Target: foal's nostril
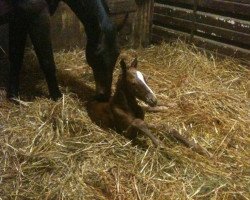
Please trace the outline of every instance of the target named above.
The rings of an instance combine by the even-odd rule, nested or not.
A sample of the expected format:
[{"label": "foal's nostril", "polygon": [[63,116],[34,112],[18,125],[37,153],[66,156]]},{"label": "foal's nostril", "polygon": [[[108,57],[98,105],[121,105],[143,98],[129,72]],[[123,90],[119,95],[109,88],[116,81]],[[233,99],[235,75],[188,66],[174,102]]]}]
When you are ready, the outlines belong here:
[{"label": "foal's nostril", "polygon": [[145,102],[149,104],[148,105],[152,106],[152,107],[157,105],[157,99],[155,95],[154,94],[151,94],[147,95],[147,102]]},{"label": "foal's nostril", "polygon": [[153,102],[149,105],[153,107],[157,105],[157,99],[152,99],[151,102]]}]

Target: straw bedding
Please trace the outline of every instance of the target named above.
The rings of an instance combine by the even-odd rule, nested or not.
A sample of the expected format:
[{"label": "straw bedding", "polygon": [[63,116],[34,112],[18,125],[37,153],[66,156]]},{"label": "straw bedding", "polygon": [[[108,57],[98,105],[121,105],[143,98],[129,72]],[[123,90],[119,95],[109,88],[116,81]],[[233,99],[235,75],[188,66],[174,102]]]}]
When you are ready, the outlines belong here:
[{"label": "straw bedding", "polygon": [[[86,65],[83,51],[61,52],[55,55],[58,71],[59,82],[64,95],[63,99],[57,102],[53,102],[47,98],[47,88],[33,53],[29,52],[26,56],[25,69],[22,74],[21,96],[23,101],[20,105],[15,105],[6,101],[4,97],[4,91],[0,89],[0,199],[121,199],[159,200],[172,199],[250,199],[250,86],[249,79],[250,73],[246,66],[242,66],[236,61],[228,59],[218,59],[179,42],[171,44],[165,44],[135,51],[126,49],[125,53],[132,59],[134,54],[138,55],[140,70],[145,73],[148,83],[157,95],[159,102],[168,108],[161,113],[146,113],[146,121],[155,126],[152,132],[166,144],[166,149],[156,149],[147,138],[140,137],[140,142],[148,145],[132,145],[130,141],[111,130],[103,130],[91,122],[85,109],[85,103],[93,94],[94,84],[91,69]],[[184,135],[196,141],[209,152],[210,156],[201,156],[192,150],[185,147],[177,141],[169,139],[167,132],[168,127],[177,129]],[[115,81],[119,71],[118,66],[115,72]]]}]

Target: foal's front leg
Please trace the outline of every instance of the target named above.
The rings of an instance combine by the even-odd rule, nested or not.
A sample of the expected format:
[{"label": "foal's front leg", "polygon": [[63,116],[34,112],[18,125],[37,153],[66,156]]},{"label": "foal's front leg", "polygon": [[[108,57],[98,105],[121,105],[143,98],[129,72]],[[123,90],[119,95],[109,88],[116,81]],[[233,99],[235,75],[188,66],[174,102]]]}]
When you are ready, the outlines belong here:
[{"label": "foal's front leg", "polygon": [[147,124],[142,120],[138,118],[137,118],[133,120],[130,127],[129,127],[127,131],[128,133],[137,129],[138,130],[142,133],[149,137],[155,146],[157,147],[162,144],[161,143],[154,135],[153,135],[149,129]]},{"label": "foal's front leg", "polygon": [[152,141],[155,146],[159,146],[161,143],[151,132],[148,128],[147,124],[141,119],[137,118],[135,118],[128,113],[119,108],[115,108],[113,111],[115,119],[117,119],[116,124],[119,125],[124,128],[126,127],[127,129],[125,133],[125,135],[131,139],[133,139],[137,136],[137,132],[139,131],[149,137]]}]

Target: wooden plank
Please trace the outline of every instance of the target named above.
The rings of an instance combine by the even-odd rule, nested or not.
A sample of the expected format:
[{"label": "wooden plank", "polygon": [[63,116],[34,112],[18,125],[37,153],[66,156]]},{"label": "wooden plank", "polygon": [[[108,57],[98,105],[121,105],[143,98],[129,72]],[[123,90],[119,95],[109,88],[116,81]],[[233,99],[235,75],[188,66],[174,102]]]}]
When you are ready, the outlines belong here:
[{"label": "wooden plank", "polygon": [[164,15],[154,14],[153,19],[154,24],[162,26],[172,26],[176,28],[177,29],[185,30],[189,33],[191,33],[193,26],[197,33],[211,37],[218,40],[225,40],[230,41],[238,46],[243,46],[243,45],[250,49],[250,34],[247,34],[229,30],[222,28],[214,26],[198,23],[194,23],[191,21],[183,19],[171,17]]},{"label": "wooden plank", "polygon": [[67,49],[71,49],[76,47],[77,46],[81,48],[85,46],[86,37],[84,33],[84,29],[80,21],[67,5],[63,3],[61,3],[55,15],[51,17],[51,35],[52,39],[53,47],[54,50]]},{"label": "wooden plank", "polygon": [[153,8],[154,4],[154,0],[145,0],[138,4],[138,8],[135,16],[133,28],[133,41],[132,41],[134,49],[135,48],[142,47],[146,47],[148,44],[149,46],[151,28],[152,22]]},{"label": "wooden plank", "polygon": [[[245,60],[246,62],[250,62],[250,50],[248,50],[238,47],[232,45],[226,44],[201,37],[195,35],[192,41],[194,44],[198,46],[214,52],[218,52],[218,53],[226,55]],[[159,26],[153,25],[152,36],[152,41],[154,42],[158,42],[164,40],[170,41],[171,40],[178,38],[185,39],[189,38],[189,34],[171,29],[165,28]]]},{"label": "wooden plank", "polygon": [[[235,15],[241,15],[245,17],[250,17],[250,11],[249,13],[250,8],[250,4],[241,3],[235,2],[226,1],[222,0],[199,0],[197,1],[198,7],[198,9],[208,9],[219,12],[227,13]],[[157,3],[168,4],[179,4],[185,6],[193,6],[194,2],[194,0],[158,0],[154,1]]]},{"label": "wooden plank", "polygon": [[[250,34],[250,21],[242,20],[234,18],[228,17],[223,16],[209,13],[198,11],[196,14],[196,22],[215,26],[231,30],[248,34]],[[181,8],[173,6],[165,5],[156,3],[154,6],[154,13],[165,15],[172,17],[176,17],[192,21],[193,19],[193,11],[189,9]]]},{"label": "wooden plank", "polygon": [[[131,48],[132,45],[133,47],[133,26],[134,20],[136,13],[130,13],[126,22],[124,26],[120,31],[118,34],[118,42],[120,46],[125,47]],[[112,21],[116,23],[114,24],[121,24],[121,23],[124,19],[124,14],[121,14],[117,15],[113,15],[112,17]]]},{"label": "wooden plank", "polygon": [[250,1],[248,0],[225,0],[229,2],[234,2],[246,4],[250,4]]},{"label": "wooden plank", "polygon": [[[201,46],[197,46],[199,45],[195,43],[191,43],[191,44],[188,42],[187,44],[193,45],[199,50],[204,51],[209,54],[214,55],[215,55],[222,58],[232,57],[232,55],[225,53],[222,48],[221,50],[218,46],[216,49],[211,49],[205,48]],[[164,40],[163,38],[157,35],[153,34],[151,34],[151,42],[155,44],[159,44],[163,42]],[[246,66],[250,68],[250,60],[242,59],[242,57],[233,56],[233,58],[235,58],[239,60],[239,62]],[[171,40],[171,42],[173,42],[177,40],[176,37],[172,37]]]}]

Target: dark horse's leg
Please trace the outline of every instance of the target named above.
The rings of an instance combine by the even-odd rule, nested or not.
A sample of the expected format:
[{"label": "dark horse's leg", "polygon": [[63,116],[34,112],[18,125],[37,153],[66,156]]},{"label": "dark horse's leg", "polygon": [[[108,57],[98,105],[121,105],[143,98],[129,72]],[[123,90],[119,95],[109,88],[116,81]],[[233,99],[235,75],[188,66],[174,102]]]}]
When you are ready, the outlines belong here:
[{"label": "dark horse's leg", "polygon": [[48,85],[49,93],[52,99],[56,100],[57,99],[61,97],[61,93],[58,86],[56,75],[56,69],[53,54],[50,35],[50,22],[49,13],[47,9],[43,9],[37,17],[33,18],[30,24],[28,31],[37,56],[41,67],[45,75],[46,80]]},{"label": "dark horse's leg", "polygon": [[119,51],[116,40],[117,34],[116,28],[110,19],[108,15],[109,11],[106,2],[102,0],[91,1],[93,6],[94,16],[89,13],[86,16],[85,24],[85,29],[87,37],[86,56],[87,61],[93,70],[95,80],[96,88],[96,99],[100,101],[108,101],[111,94],[111,87],[114,67],[119,54]]},{"label": "dark horse's leg", "polygon": [[20,71],[23,61],[24,50],[26,41],[27,35],[28,22],[26,21],[25,17],[16,12],[15,12],[10,16],[9,29],[9,56],[10,64],[9,79],[9,83],[7,91],[7,97],[10,98],[16,98],[18,97],[19,87],[19,75]]},{"label": "dark horse's leg", "polygon": [[55,73],[55,66],[52,49],[50,35],[50,28],[49,13],[47,3],[43,0],[38,0],[34,1],[25,1],[25,4],[22,4],[22,0],[14,6],[14,13],[11,17],[10,22],[10,72],[8,92],[8,98],[18,97],[19,85],[19,75],[22,64],[23,57],[25,45],[27,34],[29,34],[33,44],[41,67],[45,75],[49,90],[50,96],[55,100],[61,97],[61,93],[59,89]]},{"label": "dark horse's leg", "polygon": [[[102,51],[102,43],[100,43],[100,37],[99,27],[96,25],[99,23],[93,23],[89,26],[91,27],[91,31],[89,31],[88,23],[86,23],[85,26],[86,31],[87,35],[86,56],[87,61],[88,63],[91,67],[92,68],[95,81],[96,91],[95,99],[99,101],[108,101],[110,96],[111,96],[111,87],[112,81],[113,71],[118,54],[111,58],[113,63],[110,63],[105,62],[106,60],[109,62],[109,57],[110,57],[109,53],[112,53],[113,49],[109,52],[106,51],[108,50]],[[107,55],[104,54],[106,53]]]},{"label": "dark horse's leg", "polygon": [[88,63],[93,70],[94,77],[95,81],[96,91],[96,99],[100,101],[108,101],[110,97],[111,93],[111,87],[113,72],[114,67],[119,54],[119,50],[116,43],[116,35],[117,37],[116,29],[109,18],[108,13],[109,13],[107,5],[104,0],[63,0],[68,4],[84,25],[87,37],[86,58]]}]

